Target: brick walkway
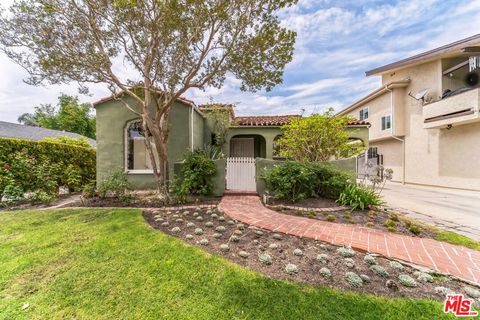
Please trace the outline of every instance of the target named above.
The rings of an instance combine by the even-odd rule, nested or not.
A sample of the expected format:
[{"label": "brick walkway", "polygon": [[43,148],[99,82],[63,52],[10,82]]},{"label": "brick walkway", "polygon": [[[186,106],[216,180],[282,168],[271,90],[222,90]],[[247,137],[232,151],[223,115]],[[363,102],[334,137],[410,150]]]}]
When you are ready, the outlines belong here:
[{"label": "brick walkway", "polygon": [[463,247],[452,245],[434,240],[389,233],[368,228],[328,222],[281,214],[264,207],[257,196],[251,195],[225,195],[219,205],[220,210],[235,220],[264,229],[287,234],[319,240],[337,245],[348,245],[357,250],[367,252],[379,254],[436,270],[445,273],[449,273],[461,279],[480,284],[480,252]]}]

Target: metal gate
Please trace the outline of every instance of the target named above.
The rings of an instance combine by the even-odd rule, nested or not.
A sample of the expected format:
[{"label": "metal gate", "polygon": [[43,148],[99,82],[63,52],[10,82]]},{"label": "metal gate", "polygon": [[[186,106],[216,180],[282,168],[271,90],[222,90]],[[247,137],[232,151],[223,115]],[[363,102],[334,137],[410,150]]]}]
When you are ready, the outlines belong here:
[{"label": "metal gate", "polygon": [[226,190],[251,191],[256,191],[255,168],[255,158],[249,157],[228,157],[226,163]]}]

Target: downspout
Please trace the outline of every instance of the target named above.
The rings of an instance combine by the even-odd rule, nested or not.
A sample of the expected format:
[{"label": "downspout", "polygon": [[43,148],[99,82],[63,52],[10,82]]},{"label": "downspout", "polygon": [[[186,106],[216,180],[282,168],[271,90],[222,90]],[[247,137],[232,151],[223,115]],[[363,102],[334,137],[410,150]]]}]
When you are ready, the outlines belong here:
[{"label": "downspout", "polygon": [[405,183],[405,171],[406,173],[405,166],[405,158],[406,160],[405,151],[406,151],[405,144],[405,139],[400,138],[394,135],[394,124],[396,120],[396,117],[394,117],[394,101],[393,90],[389,88],[388,84],[385,89],[390,92],[391,112],[391,137],[394,139],[402,142],[402,185],[406,184]]},{"label": "downspout", "polygon": [[194,146],[194,142],[193,121],[193,115],[194,109],[193,111],[193,106],[191,106],[190,119],[190,131],[191,135],[190,144],[191,151],[193,151]]}]

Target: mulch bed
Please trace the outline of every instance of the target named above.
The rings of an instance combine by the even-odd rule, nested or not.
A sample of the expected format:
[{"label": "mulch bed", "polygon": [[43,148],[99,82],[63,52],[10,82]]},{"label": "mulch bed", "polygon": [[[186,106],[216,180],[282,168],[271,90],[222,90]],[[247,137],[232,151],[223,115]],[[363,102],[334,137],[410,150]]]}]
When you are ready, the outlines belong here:
[{"label": "mulch bed", "polygon": [[[372,210],[357,210],[353,211],[349,210],[318,212],[319,208],[331,208],[340,206],[333,200],[321,198],[316,198],[312,199],[306,199],[296,203],[278,200],[270,200],[267,206],[271,209],[285,214],[338,223],[355,225],[372,228],[388,232],[433,239],[437,232],[434,228],[417,221],[405,217],[401,213],[378,209]],[[418,227],[418,232],[412,232],[411,229],[416,230],[410,226],[413,224]],[[287,206],[294,206],[297,208],[284,208]],[[386,222],[392,227],[387,227]]]},{"label": "mulch bed", "polygon": [[[155,208],[170,207],[171,205],[167,204],[161,199],[159,199],[156,195],[152,194],[153,195],[131,195],[125,199],[121,199],[113,197],[108,197],[104,198],[96,197],[85,199],[69,204],[68,207],[123,207],[146,208]],[[220,197],[197,197],[187,199],[187,203],[182,204],[186,206],[191,205],[200,205],[217,206],[221,199]]]},{"label": "mulch bed", "polygon": [[[260,230],[244,224],[239,224],[215,209],[196,209],[168,211],[151,209],[144,210],[144,218],[152,227],[216,255],[222,256],[238,264],[259,272],[271,278],[289,280],[318,285],[344,290],[370,293],[390,297],[426,298],[441,301],[445,299],[444,294],[434,292],[436,287],[444,287],[458,293],[465,293],[466,284],[450,277],[433,273],[434,283],[419,281],[413,273],[419,270],[404,264],[404,270],[400,271],[390,266],[391,260],[376,255],[376,263],[384,267],[388,273],[389,277],[381,277],[370,270],[370,265],[364,261],[365,253],[356,252],[352,258],[356,267],[350,269],[346,264],[346,259],[336,251],[339,247],[313,240],[300,238],[280,233],[281,240],[275,239],[279,235],[266,230]],[[353,272],[359,275],[367,275],[371,280],[356,288],[346,280],[346,272]],[[408,275],[416,280],[417,286],[412,288],[403,286],[399,280],[399,274]],[[298,274],[287,274],[286,269],[287,264],[294,264],[298,269]],[[271,258],[271,265],[260,262],[259,256],[267,253]],[[331,277],[323,277],[319,271],[324,267],[330,269]],[[316,259],[319,254],[328,254],[328,262],[322,263]],[[295,249],[300,249],[304,255],[298,257],[293,253]],[[246,251],[249,255],[246,259],[239,255],[240,251]],[[201,228],[204,233],[200,235],[195,233],[195,228]],[[228,251],[222,250],[221,244],[228,245]],[[203,239],[209,240],[207,245],[200,244]],[[222,231],[214,230],[219,226],[225,229]],[[387,288],[387,281],[391,286]]]}]

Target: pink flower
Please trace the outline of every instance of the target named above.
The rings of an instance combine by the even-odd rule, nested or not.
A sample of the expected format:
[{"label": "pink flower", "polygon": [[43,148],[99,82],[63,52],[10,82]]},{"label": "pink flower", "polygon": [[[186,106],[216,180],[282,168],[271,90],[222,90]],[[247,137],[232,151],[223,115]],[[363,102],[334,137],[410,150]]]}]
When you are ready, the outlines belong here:
[{"label": "pink flower", "polygon": [[10,169],[10,166],[8,165],[6,165],[2,168],[7,171]]}]

